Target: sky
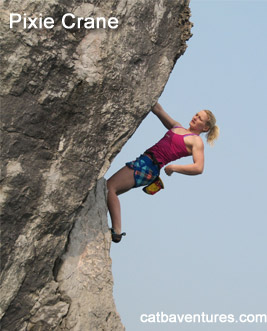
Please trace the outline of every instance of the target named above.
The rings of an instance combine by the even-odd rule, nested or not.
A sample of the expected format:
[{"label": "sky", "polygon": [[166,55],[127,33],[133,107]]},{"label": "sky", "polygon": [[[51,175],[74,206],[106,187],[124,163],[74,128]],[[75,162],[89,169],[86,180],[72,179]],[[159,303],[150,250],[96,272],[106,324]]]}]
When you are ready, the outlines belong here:
[{"label": "sky", "polygon": [[[191,0],[190,6],[192,14],[191,20],[194,24],[186,52],[177,62],[161,96],[159,102],[170,115],[186,127],[194,114],[201,109],[211,109],[215,115],[221,134],[213,149],[205,143],[205,172],[199,176],[187,176],[175,173],[169,177],[162,170],[161,175],[165,188],[154,196],[146,195],[141,188],[132,190],[121,196],[123,230],[127,233],[120,244],[112,244],[111,253],[114,282],[114,294],[116,306],[127,331],[174,330],[206,331],[229,330],[267,330],[266,323],[141,323],[140,315],[161,312],[168,314],[233,314],[237,319],[240,314],[267,313],[267,275],[266,166],[267,158],[266,139],[267,107],[267,42],[267,1],[211,1]],[[114,160],[104,178],[108,178],[127,162],[133,160],[160,139],[167,132],[155,114],[150,113]],[[189,163],[193,160],[188,157],[173,163]]]}]

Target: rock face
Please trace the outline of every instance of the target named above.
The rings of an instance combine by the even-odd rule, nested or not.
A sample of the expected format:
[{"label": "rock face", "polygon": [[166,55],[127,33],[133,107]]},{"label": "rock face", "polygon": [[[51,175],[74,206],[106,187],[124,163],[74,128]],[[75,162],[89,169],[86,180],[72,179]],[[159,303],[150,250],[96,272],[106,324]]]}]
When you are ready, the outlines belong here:
[{"label": "rock face", "polygon": [[[109,250],[111,242],[107,223],[106,196],[105,182],[102,178],[112,161],[123,145],[132,135],[162,92],[175,62],[186,50],[186,41],[191,35],[190,11],[186,0],[91,0],[86,1],[52,0],[10,0],[3,3],[1,12],[2,52],[1,114],[2,122],[1,141],[3,162],[1,200],[2,205],[1,224],[1,330],[124,330],[116,311],[112,295],[113,283]],[[117,29],[90,29],[80,28],[66,29],[59,23],[64,13],[72,13],[77,17],[117,17],[120,23]],[[55,25],[54,29],[24,29],[22,24],[16,24],[11,30],[9,26],[9,13],[26,14],[31,17],[54,17]]]}]

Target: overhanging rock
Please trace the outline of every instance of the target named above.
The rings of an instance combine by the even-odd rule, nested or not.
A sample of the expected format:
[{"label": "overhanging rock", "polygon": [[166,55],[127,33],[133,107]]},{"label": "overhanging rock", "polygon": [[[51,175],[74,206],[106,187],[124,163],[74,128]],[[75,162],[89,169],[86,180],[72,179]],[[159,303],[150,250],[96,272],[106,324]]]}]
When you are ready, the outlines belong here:
[{"label": "overhanging rock", "polygon": [[[3,121],[1,135],[3,167],[2,175],[1,254],[2,267],[1,280],[1,330],[98,330],[100,326],[107,330],[119,330],[123,328],[113,303],[109,253],[110,241],[106,220],[104,181],[96,182],[104,176],[112,160],[135,131],[162,92],[175,62],[186,50],[186,41],[191,35],[189,1],[177,0],[109,0],[105,1],[31,0],[9,0],[2,5],[1,18],[2,39],[1,54],[1,117]],[[82,28],[65,29],[59,22],[65,13],[72,13],[76,16],[118,17],[118,29],[98,29],[90,30]],[[54,29],[25,29],[21,23],[9,28],[9,13],[26,13],[31,17],[47,16],[55,18]],[[83,286],[91,296],[83,307]],[[86,225],[86,235],[76,230]],[[104,297],[108,297],[106,306],[100,309]],[[90,208],[93,200],[98,210]]]}]

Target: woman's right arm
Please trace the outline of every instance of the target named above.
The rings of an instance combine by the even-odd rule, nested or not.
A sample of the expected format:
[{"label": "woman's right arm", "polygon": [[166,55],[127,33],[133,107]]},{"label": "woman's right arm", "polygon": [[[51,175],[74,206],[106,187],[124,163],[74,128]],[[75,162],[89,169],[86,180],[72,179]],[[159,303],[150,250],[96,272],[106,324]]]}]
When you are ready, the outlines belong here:
[{"label": "woman's right arm", "polygon": [[176,121],[167,114],[164,110],[159,103],[155,103],[157,104],[152,108],[152,112],[158,117],[163,124],[168,130],[174,127],[175,126],[181,126],[181,124],[180,123]]}]

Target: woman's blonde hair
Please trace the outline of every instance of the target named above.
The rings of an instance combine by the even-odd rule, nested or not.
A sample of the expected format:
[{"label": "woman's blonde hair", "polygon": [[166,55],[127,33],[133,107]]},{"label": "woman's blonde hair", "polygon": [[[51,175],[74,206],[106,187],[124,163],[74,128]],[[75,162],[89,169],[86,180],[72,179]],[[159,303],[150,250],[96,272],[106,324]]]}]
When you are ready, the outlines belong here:
[{"label": "woman's blonde hair", "polygon": [[209,145],[213,146],[214,144],[214,140],[216,140],[218,138],[219,134],[219,128],[216,124],[216,119],[213,113],[209,110],[204,110],[208,116],[208,119],[207,124],[209,127],[209,129],[206,135],[207,141]]}]

